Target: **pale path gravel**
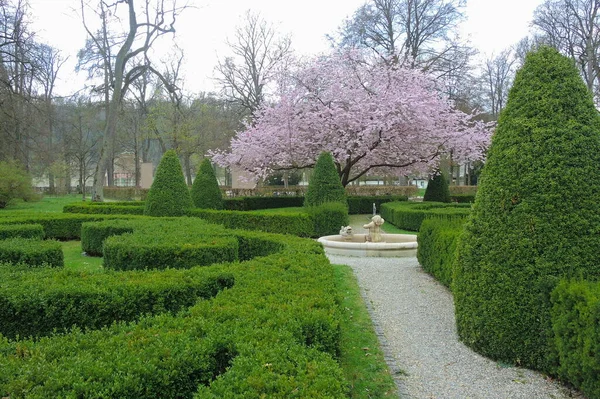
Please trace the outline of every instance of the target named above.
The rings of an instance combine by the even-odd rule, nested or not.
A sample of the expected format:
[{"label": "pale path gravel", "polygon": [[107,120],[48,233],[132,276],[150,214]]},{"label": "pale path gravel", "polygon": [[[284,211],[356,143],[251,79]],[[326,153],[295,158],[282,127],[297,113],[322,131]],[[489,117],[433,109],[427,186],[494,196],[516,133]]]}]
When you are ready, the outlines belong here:
[{"label": "pale path gravel", "polygon": [[375,326],[383,335],[382,344],[392,370],[397,367],[405,373],[395,373],[401,398],[487,399],[582,398],[575,393],[538,373],[529,370],[501,365],[477,354],[459,342],[455,327],[453,298],[450,292],[421,269],[416,258],[356,258],[329,255],[330,263],[350,265],[353,269],[370,310]]}]

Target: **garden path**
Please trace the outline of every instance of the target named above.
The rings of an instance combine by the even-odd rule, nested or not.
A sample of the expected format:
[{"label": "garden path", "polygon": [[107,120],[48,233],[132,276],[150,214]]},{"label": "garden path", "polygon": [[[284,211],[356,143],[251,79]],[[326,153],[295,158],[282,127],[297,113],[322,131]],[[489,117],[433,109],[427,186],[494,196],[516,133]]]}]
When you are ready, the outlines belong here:
[{"label": "garden path", "polygon": [[[558,399],[584,397],[537,372],[496,362],[478,355],[459,341],[455,326],[453,297],[447,289],[422,270],[416,258],[355,258],[329,255],[331,263],[349,265],[354,271],[373,320],[388,362],[396,380],[401,398],[420,399],[462,399],[553,398]],[[351,220],[355,232],[361,232],[362,225],[357,224],[367,218]]]}]

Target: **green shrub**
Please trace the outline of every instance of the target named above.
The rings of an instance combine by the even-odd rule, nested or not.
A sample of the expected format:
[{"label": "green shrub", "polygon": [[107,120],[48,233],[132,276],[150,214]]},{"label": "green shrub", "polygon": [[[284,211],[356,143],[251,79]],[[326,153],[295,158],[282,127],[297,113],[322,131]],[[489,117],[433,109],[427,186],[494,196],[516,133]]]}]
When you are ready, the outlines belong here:
[{"label": "green shrub", "polygon": [[319,156],[315,165],[313,173],[309,181],[309,185],[305,197],[304,206],[310,207],[319,205],[330,202],[339,202],[347,204],[345,191],[335,167],[334,160],[331,154],[327,152],[323,152]]},{"label": "green shrub", "polygon": [[276,196],[272,197],[239,197],[224,200],[224,208],[228,210],[246,211],[278,208],[295,207],[299,207],[303,206],[304,198],[299,196]]},{"label": "green shrub", "polygon": [[401,229],[412,231],[419,231],[422,222],[427,218],[433,218],[449,220],[462,219],[466,218],[469,214],[471,205],[467,204],[439,203],[435,202],[392,202],[382,204],[381,209],[381,216],[389,223]]},{"label": "green shrub", "polygon": [[[246,261],[213,265],[209,268],[195,268],[187,270],[148,271],[131,273],[148,281],[161,280],[162,273],[173,273],[182,276],[187,273],[224,273],[233,275],[236,283],[209,300],[201,301],[184,311],[142,318],[135,322],[114,324],[99,330],[82,332],[78,329],[62,334],[30,340],[24,339],[10,341],[0,335],[0,397],[27,397],[33,399],[65,397],[106,398],[155,398],[158,392],[163,398],[200,397],[260,397],[279,398],[300,397],[347,398],[347,386],[335,357],[339,347],[339,312],[333,271],[318,242],[293,237],[256,232],[235,231],[229,233],[240,238],[240,248],[257,253],[264,250],[266,243],[279,251]],[[107,273],[118,277],[126,272]],[[82,275],[82,279],[92,279],[92,275]],[[76,285],[62,277],[65,284]]]},{"label": "green shrub", "polygon": [[450,193],[447,178],[441,171],[428,180],[428,184],[423,199],[423,201],[448,203],[451,202]]},{"label": "green shrub", "polygon": [[111,220],[104,222],[91,222],[83,223],[81,229],[81,239],[82,249],[88,256],[102,256],[104,240],[109,237],[115,235],[120,235],[133,232],[135,227],[142,223],[141,221],[121,220]]},{"label": "green shrub", "polygon": [[251,211],[244,212],[236,211],[219,211],[213,210],[193,209],[188,212],[189,216],[197,217],[205,220],[211,223],[220,224],[228,228],[236,229],[255,230],[274,233],[287,234],[303,237],[314,237],[312,221],[308,214],[303,212],[293,213],[287,212],[279,214],[271,212]]},{"label": "green shrub", "polygon": [[201,164],[192,186],[191,190],[191,194],[194,205],[196,208],[207,209],[214,209],[219,210],[223,209],[223,201],[222,196],[214,170],[209,159],[205,158]]},{"label": "green shrub", "polygon": [[29,238],[41,240],[44,236],[44,231],[42,226],[38,224],[18,224],[14,225],[0,224],[0,241],[9,238]]},{"label": "green shrub", "polygon": [[458,239],[464,226],[464,220],[443,220],[435,219],[425,219],[421,224],[417,238],[418,245],[417,258],[424,270],[433,276],[446,287],[450,288],[452,281],[453,266],[456,256],[456,247]]},{"label": "green shrub", "polygon": [[143,215],[145,208],[145,203],[133,201],[126,205],[122,203],[91,202],[85,203],[78,203],[66,205],[62,208],[64,213],[96,214],[120,214]]},{"label": "green shrub", "polygon": [[317,237],[336,234],[340,231],[340,227],[348,225],[349,221],[348,214],[348,209],[344,204],[337,202],[331,202],[308,208],[307,209],[313,223],[313,234]]},{"label": "green shrub", "polygon": [[9,338],[50,335],[53,331],[62,332],[75,326],[85,329],[97,329],[110,325],[116,321],[131,321],[136,320],[143,315],[167,312],[175,314],[182,309],[194,305],[199,298],[209,299],[225,288],[233,287],[233,275],[209,272],[199,268],[188,270],[171,270],[159,272],[112,272],[89,274],[60,269],[38,269],[35,273],[25,270],[14,270],[13,266],[0,266],[0,278],[2,286],[0,293],[0,333]]},{"label": "green shrub", "polygon": [[0,218],[0,226],[6,225],[27,224],[37,224],[42,226],[46,239],[69,240],[80,239],[81,235],[81,227],[84,222],[121,219],[136,217],[126,215],[120,216],[98,215],[74,214],[62,214],[54,213],[52,214],[21,214],[14,216],[4,218]]},{"label": "green shrub", "polygon": [[600,278],[600,211],[600,175],[596,172],[600,161],[600,116],[588,91],[572,61],[552,49],[545,47],[528,55],[522,69],[517,73],[506,107],[500,116],[480,181],[475,202],[459,246],[453,286],[459,336],[468,346],[493,359],[548,371],[554,368],[552,352],[549,344],[552,334],[550,318],[550,293],[557,279],[567,277]]},{"label": "green shrub", "polygon": [[27,172],[17,163],[13,161],[0,161],[0,209],[5,208],[9,203],[15,199],[21,199],[27,201],[35,199],[35,194],[32,187],[31,178]]},{"label": "green shrub", "polygon": [[551,314],[554,343],[559,361],[558,375],[578,388],[589,398],[600,398],[600,339],[600,283],[596,282],[574,281],[563,280],[552,293],[552,309]]},{"label": "green shrub", "polygon": [[375,203],[377,213],[380,213],[381,209],[381,204],[389,202],[400,201],[408,201],[408,197],[399,195],[389,195],[385,196],[351,196],[347,197],[349,209],[349,214],[372,214],[373,210],[373,203]]},{"label": "green shrub", "polygon": [[193,207],[192,199],[182,171],[181,165],[175,151],[170,149],[163,156],[157,168],[155,178],[146,198],[145,203],[144,215],[151,216],[183,216],[187,211]]},{"label": "green shrub", "polygon": [[64,260],[62,248],[59,242],[53,241],[43,241],[38,239],[20,238],[12,238],[10,239],[0,240],[0,262],[6,262],[16,264],[26,264],[30,266],[45,266],[60,267],[64,266]]}]

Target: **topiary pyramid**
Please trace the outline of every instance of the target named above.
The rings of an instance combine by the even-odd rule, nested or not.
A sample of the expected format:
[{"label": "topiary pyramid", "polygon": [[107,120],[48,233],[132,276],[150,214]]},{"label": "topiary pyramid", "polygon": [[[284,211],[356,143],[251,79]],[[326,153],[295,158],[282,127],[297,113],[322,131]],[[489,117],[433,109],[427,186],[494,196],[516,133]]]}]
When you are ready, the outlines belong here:
[{"label": "topiary pyramid", "polygon": [[327,152],[323,152],[319,156],[315,165],[313,173],[309,181],[309,185],[305,197],[304,206],[316,206],[330,202],[340,202],[347,205],[347,200],[344,187],[341,183],[340,178],[337,172],[332,155]]},{"label": "topiary pyramid", "polygon": [[449,189],[448,182],[445,175],[439,170],[434,176],[429,179],[428,184],[422,201],[428,201],[443,202],[447,203],[451,202],[451,199]]},{"label": "topiary pyramid", "polygon": [[157,168],[155,177],[152,185],[147,195],[145,203],[144,215],[151,216],[182,216],[186,214],[187,210],[193,207],[192,199],[182,171],[182,167],[175,151],[170,149],[163,156]]},{"label": "topiary pyramid", "polygon": [[600,277],[600,175],[597,170],[600,163],[600,118],[592,99],[573,62],[552,49],[545,47],[528,55],[522,68],[517,74],[505,108],[500,116],[483,171],[472,212],[458,247],[458,257],[455,265],[453,288],[458,334],[465,343],[481,353],[494,359],[548,371],[553,369],[549,295],[559,279],[565,277]]},{"label": "topiary pyramid", "polygon": [[222,195],[213,168],[209,159],[205,158],[201,164],[192,186],[191,191],[192,199],[195,207],[206,209],[215,209],[219,210],[223,209],[223,204]]}]

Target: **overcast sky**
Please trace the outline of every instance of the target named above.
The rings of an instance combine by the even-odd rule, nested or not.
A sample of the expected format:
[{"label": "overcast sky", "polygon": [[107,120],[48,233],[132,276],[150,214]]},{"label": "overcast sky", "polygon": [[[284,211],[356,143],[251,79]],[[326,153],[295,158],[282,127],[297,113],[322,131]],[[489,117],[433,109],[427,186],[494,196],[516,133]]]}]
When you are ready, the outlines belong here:
[{"label": "overcast sky", "polygon": [[[327,51],[328,45],[325,35],[334,32],[344,19],[352,14],[366,0],[307,0],[297,1],[265,0],[189,0],[195,7],[186,10],[177,23],[177,41],[185,52],[185,87],[187,92],[209,91],[214,89],[213,71],[217,58],[227,55],[227,49],[224,43],[227,37],[232,37],[236,25],[240,24],[243,13],[247,10],[259,11],[264,18],[274,24],[279,32],[292,34],[292,46],[299,54],[312,54]],[[467,0],[467,20],[462,26],[463,35],[470,37],[471,43],[483,54],[497,53],[515,43],[527,34],[533,11],[544,0]],[[79,0],[30,0],[34,22],[33,27],[41,40],[62,50],[70,59],[61,72],[61,78],[57,90],[59,94],[65,95],[84,84],[84,76],[75,76],[74,68],[77,50],[85,43],[85,35],[78,12]]]}]

